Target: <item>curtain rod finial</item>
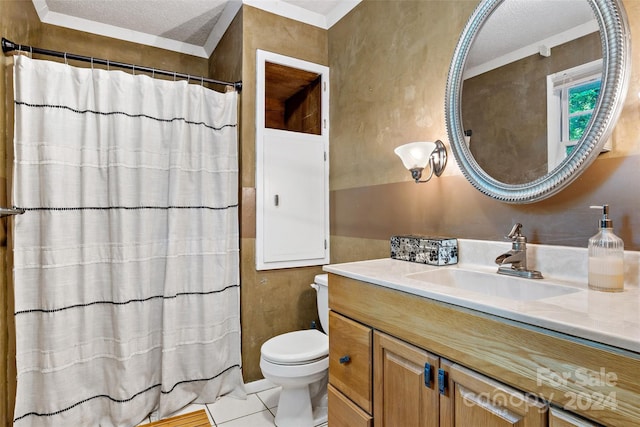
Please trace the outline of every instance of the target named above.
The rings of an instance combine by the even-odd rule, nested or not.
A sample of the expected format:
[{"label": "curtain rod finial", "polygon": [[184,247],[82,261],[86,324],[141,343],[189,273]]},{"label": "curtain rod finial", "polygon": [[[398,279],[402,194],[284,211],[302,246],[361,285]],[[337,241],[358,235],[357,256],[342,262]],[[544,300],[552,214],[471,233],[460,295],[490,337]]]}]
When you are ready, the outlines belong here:
[{"label": "curtain rod finial", "polygon": [[3,37],[1,42],[2,46],[2,51],[5,53],[12,51],[16,49],[16,45],[12,42]]}]

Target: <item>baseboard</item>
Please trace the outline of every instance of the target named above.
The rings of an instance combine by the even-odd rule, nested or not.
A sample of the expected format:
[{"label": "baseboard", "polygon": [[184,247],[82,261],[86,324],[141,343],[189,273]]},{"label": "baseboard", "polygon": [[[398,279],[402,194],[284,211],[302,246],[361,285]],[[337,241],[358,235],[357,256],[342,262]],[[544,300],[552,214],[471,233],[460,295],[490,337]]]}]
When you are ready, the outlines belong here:
[{"label": "baseboard", "polygon": [[245,383],[245,387],[247,394],[251,394],[260,392],[275,387],[276,385],[266,379],[260,379],[262,380],[257,380],[249,383]]}]

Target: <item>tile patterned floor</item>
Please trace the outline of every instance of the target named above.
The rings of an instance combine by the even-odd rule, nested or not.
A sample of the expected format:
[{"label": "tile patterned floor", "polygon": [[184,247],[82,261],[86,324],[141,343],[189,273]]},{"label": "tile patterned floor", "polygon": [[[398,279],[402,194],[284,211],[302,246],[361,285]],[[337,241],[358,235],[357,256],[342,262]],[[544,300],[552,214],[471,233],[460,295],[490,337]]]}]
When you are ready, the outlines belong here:
[{"label": "tile patterned floor", "polygon": [[[274,427],[274,417],[276,413],[279,396],[281,388],[277,387],[255,393],[248,394],[246,400],[242,400],[229,397],[223,397],[211,405],[197,404],[191,405],[181,411],[171,415],[174,416],[195,411],[201,409],[205,409],[209,418],[211,425],[215,427]],[[327,427],[327,423],[324,423],[317,427]]]}]

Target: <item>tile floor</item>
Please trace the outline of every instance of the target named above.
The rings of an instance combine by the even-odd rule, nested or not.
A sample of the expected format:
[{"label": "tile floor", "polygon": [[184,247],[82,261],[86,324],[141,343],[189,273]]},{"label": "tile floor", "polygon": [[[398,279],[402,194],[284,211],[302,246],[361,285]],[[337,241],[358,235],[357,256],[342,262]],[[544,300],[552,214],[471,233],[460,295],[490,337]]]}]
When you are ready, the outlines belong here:
[{"label": "tile floor", "polygon": [[[229,397],[223,397],[212,404],[194,404],[177,413],[172,415],[173,416],[198,410],[205,409],[209,418],[211,425],[215,427],[275,427],[274,418],[277,408],[280,390],[279,387],[269,389],[251,394],[248,394],[246,400],[242,400]],[[324,423],[317,427],[327,427],[327,423]]]}]

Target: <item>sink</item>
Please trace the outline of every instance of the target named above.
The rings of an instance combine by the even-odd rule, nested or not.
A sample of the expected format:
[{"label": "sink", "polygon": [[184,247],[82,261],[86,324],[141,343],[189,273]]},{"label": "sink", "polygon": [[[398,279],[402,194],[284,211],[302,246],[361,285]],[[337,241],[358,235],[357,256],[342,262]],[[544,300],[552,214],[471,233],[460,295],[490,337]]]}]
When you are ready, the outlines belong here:
[{"label": "sink", "polygon": [[489,296],[493,296],[522,301],[531,301],[579,292],[581,289],[544,282],[537,280],[527,279],[471,270],[444,268],[406,275],[407,278],[473,292]]}]

